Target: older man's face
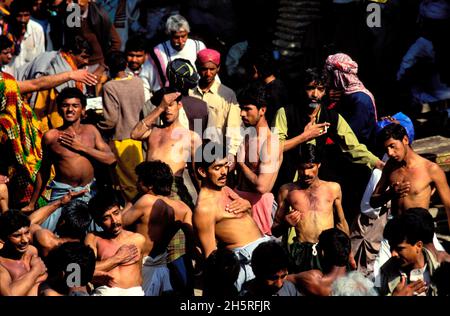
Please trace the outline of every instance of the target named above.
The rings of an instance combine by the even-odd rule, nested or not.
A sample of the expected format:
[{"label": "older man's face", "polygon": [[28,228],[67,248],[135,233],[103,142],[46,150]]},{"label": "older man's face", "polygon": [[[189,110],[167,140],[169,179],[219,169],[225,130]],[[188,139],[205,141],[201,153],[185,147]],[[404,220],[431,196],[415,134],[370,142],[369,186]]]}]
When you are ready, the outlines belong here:
[{"label": "older man's face", "polygon": [[171,45],[175,50],[180,51],[183,49],[187,41],[188,37],[188,32],[184,30],[180,30],[180,31],[172,33],[170,38],[171,44]]}]

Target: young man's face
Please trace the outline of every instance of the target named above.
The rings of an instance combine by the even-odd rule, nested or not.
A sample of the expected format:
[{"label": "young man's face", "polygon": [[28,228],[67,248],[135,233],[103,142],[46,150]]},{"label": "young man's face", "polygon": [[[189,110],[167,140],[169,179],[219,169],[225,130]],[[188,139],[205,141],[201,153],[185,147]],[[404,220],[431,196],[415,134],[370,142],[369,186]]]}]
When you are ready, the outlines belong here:
[{"label": "young man's face", "polygon": [[10,63],[12,59],[13,52],[13,48],[11,46],[10,48],[6,48],[0,51],[0,66],[6,65]]},{"label": "young man's face", "polygon": [[113,207],[106,211],[103,215],[100,220],[100,225],[105,231],[113,236],[116,236],[120,234],[122,230],[122,216],[121,211],[118,206],[113,206]]},{"label": "young man's face", "polygon": [[28,227],[23,227],[21,228],[10,235],[8,237],[7,241],[17,252],[21,253],[25,253],[27,250],[30,243],[31,237],[30,228]]},{"label": "young man's face", "polygon": [[265,107],[258,109],[255,105],[249,104],[251,105],[245,105],[241,106],[241,110],[240,114],[243,122],[246,127],[252,126],[256,126],[264,112],[265,112]]},{"label": "young man's face", "polygon": [[16,20],[21,27],[26,27],[29,21],[31,16],[31,12],[27,11],[22,11],[24,12],[18,12],[15,18],[16,18]]},{"label": "young man's face", "polygon": [[312,184],[318,177],[319,170],[320,166],[320,164],[316,163],[303,163],[299,165],[298,170],[298,177],[300,182],[305,184],[308,186]]},{"label": "young man's face", "polygon": [[83,50],[80,54],[76,55],[72,55],[75,63],[78,69],[82,68],[87,65],[88,65],[90,55]]},{"label": "young man's face", "polygon": [[174,50],[180,51],[183,49],[187,41],[188,37],[188,32],[184,30],[179,30],[181,31],[171,33],[170,40],[172,46]]},{"label": "young man's face", "polygon": [[285,280],[288,274],[288,270],[287,269],[283,269],[270,276],[267,276],[264,280],[264,284],[271,293],[274,294],[279,291],[282,287]]},{"label": "young man's face", "polygon": [[200,76],[200,82],[203,84],[209,84],[213,82],[217,73],[221,67],[217,65],[212,62],[205,62],[207,63],[202,63],[198,65],[198,72]]},{"label": "young man's face", "polygon": [[165,110],[161,115],[161,118],[165,124],[171,124],[176,121],[179,115],[179,110],[180,110],[182,106],[181,102],[177,101],[173,101]]},{"label": "young man's face", "polygon": [[309,83],[304,87],[306,95],[308,99],[311,103],[316,103],[320,104],[323,97],[324,97],[326,90],[324,85],[323,84],[313,81]]},{"label": "young man's face", "polygon": [[82,115],[83,117],[85,113],[85,109],[81,104],[81,103],[80,99],[76,98],[67,98],[69,99],[65,99],[59,107],[59,112],[65,122],[71,122],[69,123],[75,122],[81,119]]},{"label": "young man's face", "polygon": [[143,51],[127,51],[126,55],[129,69],[133,71],[138,71],[144,63],[146,59],[145,51],[141,50]]},{"label": "young man's face", "polygon": [[384,142],[384,145],[386,153],[389,157],[390,159],[394,159],[395,161],[399,162],[403,161],[406,155],[408,148],[408,139],[406,136],[401,140],[396,140],[392,138],[390,138]]},{"label": "young man's face", "polygon": [[390,247],[392,257],[396,257],[399,261],[401,267],[404,268],[409,267],[413,268],[415,264],[417,264],[422,253],[422,247],[423,245],[421,241],[418,242],[413,245],[410,244],[405,241],[401,243]]},{"label": "young man's face", "polygon": [[216,161],[211,165],[210,165],[206,171],[206,177],[208,182],[214,186],[218,188],[221,188],[226,186],[228,172],[229,170],[228,160],[226,158]]}]

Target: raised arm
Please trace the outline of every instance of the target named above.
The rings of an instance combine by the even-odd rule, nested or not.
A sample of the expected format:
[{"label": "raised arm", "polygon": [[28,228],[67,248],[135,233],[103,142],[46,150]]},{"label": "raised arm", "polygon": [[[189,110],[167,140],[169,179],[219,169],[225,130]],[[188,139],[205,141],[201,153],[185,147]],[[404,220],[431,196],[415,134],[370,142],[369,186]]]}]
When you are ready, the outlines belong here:
[{"label": "raised arm", "polygon": [[381,207],[394,198],[395,196],[394,190],[390,187],[389,178],[389,171],[390,169],[389,164],[389,160],[386,167],[383,170],[381,177],[370,199],[370,206],[374,208]]},{"label": "raised arm", "polygon": [[18,86],[22,94],[43,90],[46,90],[55,87],[64,83],[71,80],[82,82],[89,85],[95,85],[97,82],[97,76],[88,72],[87,69],[80,69],[78,70],[70,71],[48,76],[44,76],[34,79],[22,81],[18,81]]},{"label": "raised arm", "polygon": [[289,191],[285,184],[280,188],[277,199],[278,208],[275,214],[274,221],[272,227],[272,233],[276,238],[286,233],[290,226],[290,224],[286,221],[285,217],[288,213],[289,209],[289,205],[287,199],[288,193]]},{"label": "raised arm", "polygon": [[135,140],[143,140],[147,139],[150,135],[153,127],[156,120],[165,110],[172,102],[176,100],[181,93],[176,92],[165,94],[161,102],[155,109],[151,111],[149,115],[137,123],[131,132],[131,138]]}]

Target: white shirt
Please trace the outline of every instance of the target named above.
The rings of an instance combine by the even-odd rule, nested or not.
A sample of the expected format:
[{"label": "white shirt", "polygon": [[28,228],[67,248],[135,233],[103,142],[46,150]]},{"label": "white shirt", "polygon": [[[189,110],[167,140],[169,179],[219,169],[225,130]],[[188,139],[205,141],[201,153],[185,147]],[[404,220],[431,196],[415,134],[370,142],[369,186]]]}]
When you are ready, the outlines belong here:
[{"label": "white shirt", "polygon": [[15,69],[20,67],[24,65],[32,60],[38,55],[45,51],[45,37],[44,32],[42,26],[38,23],[30,19],[27,25],[27,28],[22,41],[20,45],[20,51],[19,55],[13,57],[12,61],[7,65],[4,66],[4,71],[14,75]]}]

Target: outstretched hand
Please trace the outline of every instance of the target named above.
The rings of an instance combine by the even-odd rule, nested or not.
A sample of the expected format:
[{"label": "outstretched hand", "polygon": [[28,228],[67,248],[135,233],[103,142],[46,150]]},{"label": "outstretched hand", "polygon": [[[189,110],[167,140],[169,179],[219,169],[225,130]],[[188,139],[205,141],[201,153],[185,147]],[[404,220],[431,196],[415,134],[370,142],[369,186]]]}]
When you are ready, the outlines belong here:
[{"label": "outstretched hand", "polygon": [[71,80],[78,81],[88,85],[95,85],[98,83],[98,79],[97,75],[90,73],[89,73],[87,69],[79,69],[71,72],[70,77]]},{"label": "outstretched hand", "polygon": [[89,191],[87,189],[83,189],[83,190],[75,192],[74,191],[70,191],[60,199],[61,201],[61,205],[65,205],[67,204],[73,199],[83,195]]}]

